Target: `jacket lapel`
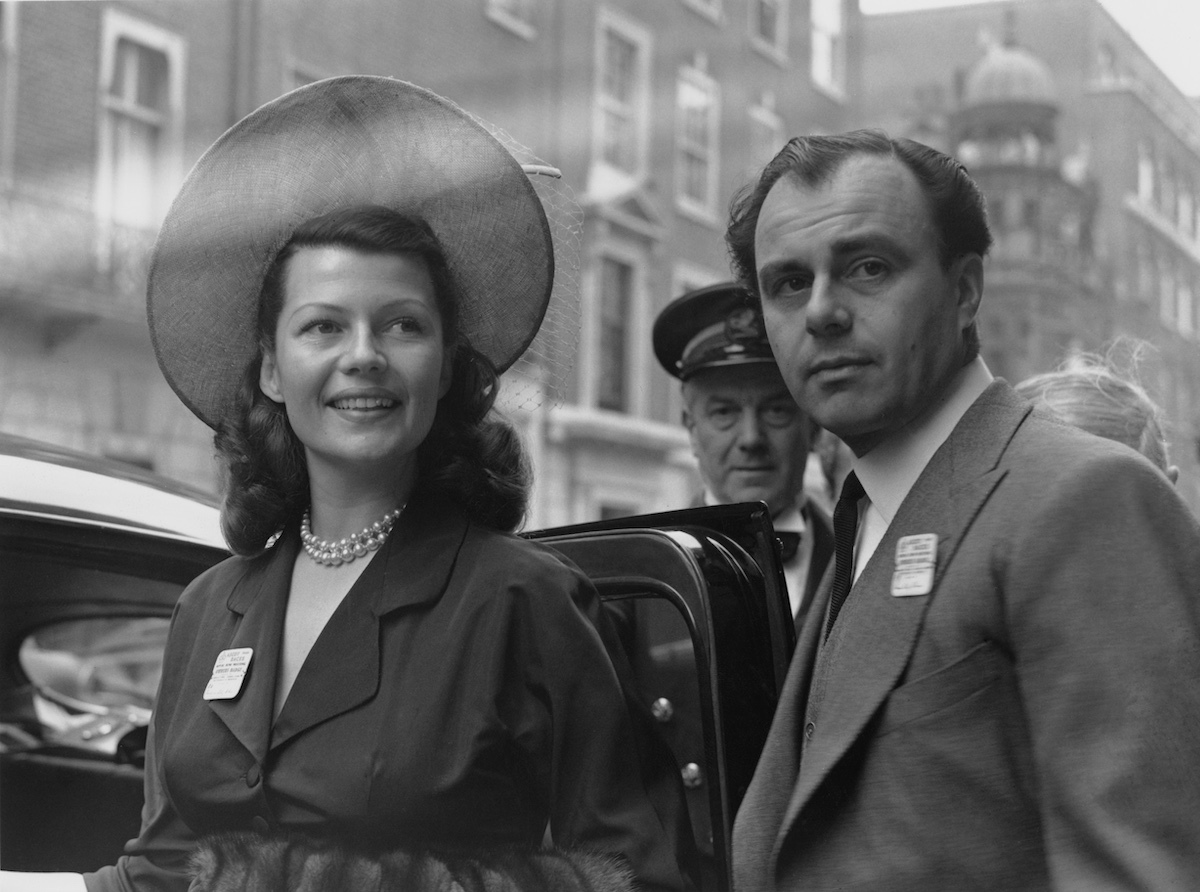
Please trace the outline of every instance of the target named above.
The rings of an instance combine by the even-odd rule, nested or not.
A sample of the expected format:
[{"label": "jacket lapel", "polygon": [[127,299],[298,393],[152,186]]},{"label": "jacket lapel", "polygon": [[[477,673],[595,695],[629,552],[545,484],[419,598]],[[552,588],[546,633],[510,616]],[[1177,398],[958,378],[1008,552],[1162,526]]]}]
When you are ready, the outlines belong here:
[{"label": "jacket lapel", "polygon": [[275,722],[270,742],[272,749],[320,723],[347,712],[372,698],[379,689],[381,657],[380,617],[394,610],[434,602],[444,593],[468,525],[457,510],[414,500],[405,511],[391,536],[351,588],[314,643]]},{"label": "jacket lapel", "polygon": [[239,695],[233,699],[207,701],[210,709],[219,717],[238,741],[261,763],[265,757],[268,747],[284,615],[292,568],[298,549],[298,538],[285,536],[269,552],[250,564],[250,568],[234,587],[226,606],[237,617],[235,631],[225,649],[248,647],[253,650],[250,666]]},{"label": "jacket lapel", "polygon": [[[776,859],[787,834],[811,796],[862,731],[900,679],[912,653],[927,608],[969,525],[1004,474],[997,463],[1029,408],[1004,381],[997,380],[978,398],[924,469],[850,593],[827,642],[819,644],[825,623],[809,623],[822,629],[798,655],[817,664],[811,674],[807,703],[814,709],[818,731],[802,755],[798,777],[775,846]],[[935,532],[938,537],[934,584],[929,595],[898,597],[891,594],[896,544],[902,536]],[[827,578],[819,605],[827,603],[829,583]]]}]

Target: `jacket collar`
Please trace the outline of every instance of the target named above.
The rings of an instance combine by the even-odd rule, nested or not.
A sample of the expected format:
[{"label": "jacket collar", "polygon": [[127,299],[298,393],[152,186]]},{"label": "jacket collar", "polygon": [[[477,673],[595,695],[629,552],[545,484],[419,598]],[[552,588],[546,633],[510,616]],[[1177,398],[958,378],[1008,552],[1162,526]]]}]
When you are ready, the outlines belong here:
[{"label": "jacket collar", "polygon": [[[379,616],[397,608],[437,600],[446,588],[469,524],[463,513],[452,503],[434,496],[417,496],[408,505],[376,559],[382,559],[385,569],[374,611]],[[294,531],[285,531],[271,548],[248,562],[247,570],[234,585],[228,600],[228,609],[244,616],[263,591],[286,591],[290,583],[291,569],[299,550],[299,540]]]},{"label": "jacket collar", "polygon": [[[315,725],[363,703],[376,693],[379,683],[380,651],[379,617],[394,610],[436,602],[445,592],[470,523],[453,503],[420,496],[410,502],[384,546],[358,578],[314,644],[272,728],[273,707],[287,595],[300,544],[296,530],[287,530],[267,552],[247,562],[246,572],[236,581],[227,602],[228,609],[242,617],[229,647],[253,646],[252,671],[241,697],[226,701],[210,701],[210,706],[239,741],[261,762],[267,751]],[[329,672],[335,672],[338,684],[328,685]]]}]

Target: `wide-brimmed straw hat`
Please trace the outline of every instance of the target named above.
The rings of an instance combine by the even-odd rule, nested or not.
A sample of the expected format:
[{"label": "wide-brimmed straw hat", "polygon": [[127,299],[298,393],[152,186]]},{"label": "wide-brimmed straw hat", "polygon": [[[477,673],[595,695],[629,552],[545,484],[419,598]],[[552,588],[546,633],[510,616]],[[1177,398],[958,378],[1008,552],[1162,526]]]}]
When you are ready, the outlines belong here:
[{"label": "wide-brimmed straw hat", "polygon": [[454,103],[413,84],[378,76],[345,76],[308,84],[259,108],[224,133],[196,163],[171,206],[154,247],[148,283],[148,318],[153,346],[165,377],[187,407],[214,429],[233,411],[244,371],[257,352],[258,296],[270,262],[300,224],[327,211],[371,203],[420,217],[432,228],[442,245],[460,293],[460,327],[472,345],[503,371],[531,344],[545,315],[554,282],[554,245],[544,208],[524,169],[496,137]]}]

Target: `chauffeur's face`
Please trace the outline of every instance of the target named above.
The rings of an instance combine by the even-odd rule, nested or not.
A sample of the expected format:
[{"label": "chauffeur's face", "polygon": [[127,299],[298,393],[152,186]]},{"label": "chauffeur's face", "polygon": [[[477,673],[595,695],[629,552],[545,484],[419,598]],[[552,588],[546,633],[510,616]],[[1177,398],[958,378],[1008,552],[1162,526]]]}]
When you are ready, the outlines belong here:
[{"label": "chauffeur's face", "polygon": [[774,516],[795,502],[802,485],[811,436],[810,423],[794,402],[777,368],[767,362],[700,370],[684,383],[684,419],[703,481],[711,494],[721,502],[765,501]]}]

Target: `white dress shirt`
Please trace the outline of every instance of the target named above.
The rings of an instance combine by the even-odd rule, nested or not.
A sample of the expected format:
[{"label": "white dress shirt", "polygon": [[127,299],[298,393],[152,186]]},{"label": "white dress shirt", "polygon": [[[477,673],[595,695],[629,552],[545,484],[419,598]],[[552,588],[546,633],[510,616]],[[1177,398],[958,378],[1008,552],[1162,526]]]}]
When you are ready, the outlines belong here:
[{"label": "white dress shirt", "polygon": [[870,559],[903,501],[934,454],[946,440],[967,411],[994,379],[981,357],[977,357],[957,373],[936,405],[863,456],[855,459],[854,468],[867,496],[859,502],[860,519],[856,540],[853,580],[857,578]]}]

